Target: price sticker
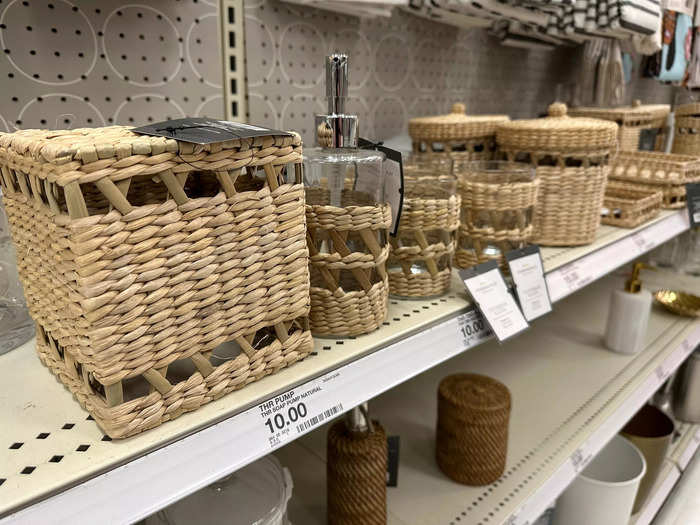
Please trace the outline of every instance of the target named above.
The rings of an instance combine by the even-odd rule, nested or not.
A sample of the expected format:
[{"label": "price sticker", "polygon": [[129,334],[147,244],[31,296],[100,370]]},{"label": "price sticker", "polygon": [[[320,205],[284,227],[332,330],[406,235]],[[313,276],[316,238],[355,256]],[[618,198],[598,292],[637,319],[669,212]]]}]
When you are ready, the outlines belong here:
[{"label": "price sticker", "polygon": [[494,335],[480,311],[475,309],[463,314],[458,317],[458,324],[464,350],[465,349],[471,348],[490,338]]},{"label": "price sticker", "polygon": [[640,255],[646,253],[656,247],[657,243],[655,239],[648,235],[647,235],[646,231],[642,231],[634,233],[631,237],[634,243],[638,250]]},{"label": "price sticker", "polygon": [[580,473],[587,465],[593,457],[593,454],[587,451],[585,446],[581,446],[571,455],[570,460],[574,470],[576,474]]},{"label": "price sticker", "polygon": [[655,374],[657,378],[660,382],[663,382],[668,376],[668,374],[663,365],[658,365],[655,370]]},{"label": "price sticker", "polygon": [[551,301],[544,276],[543,266],[539,246],[532,245],[524,248],[507,252],[506,257],[513,280],[521,309],[526,320],[531,321],[543,315],[552,311]]},{"label": "price sticker", "polygon": [[684,351],[687,355],[689,353],[693,350],[693,348],[689,340],[688,341],[687,339],[682,342],[682,347]]},{"label": "price sticker", "polygon": [[579,290],[593,280],[592,276],[586,273],[585,269],[581,268],[575,263],[571,263],[560,269],[563,280],[570,292],[573,292]]}]

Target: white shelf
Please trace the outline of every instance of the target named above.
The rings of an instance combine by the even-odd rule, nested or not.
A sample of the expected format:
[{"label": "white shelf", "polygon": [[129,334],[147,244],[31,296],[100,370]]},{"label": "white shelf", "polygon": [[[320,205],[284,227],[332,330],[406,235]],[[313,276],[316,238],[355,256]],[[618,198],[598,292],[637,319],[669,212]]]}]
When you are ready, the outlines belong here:
[{"label": "white shelf", "polygon": [[697,524],[700,516],[700,455],[696,454],[682,474],[679,480],[663,504],[653,521],[653,525],[693,525]]},{"label": "white shelf", "polygon": [[[388,434],[401,436],[398,487],[388,489],[388,507],[392,522],[401,524],[488,525],[506,523],[510,525],[532,523],[562,492],[591,458],[614,436],[700,342],[700,321],[676,317],[656,306],[652,314],[645,349],[635,357],[615,354],[601,347],[610,289],[623,283],[621,277],[611,276],[561,303],[550,316],[542,320],[527,333],[501,346],[491,342],[458,356],[382,395],[371,402],[373,416],[381,421]],[[483,373],[501,380],[511,390],[513,406],[509,431],[509,448],[505,475],[500,480],[486,487],[466,487],[453,482],[441,473],[434,460],[434,433],[437,385],[443,377],[458,370]],[[304,524],[324,523],[325,432],[319,431],[308,435],[276,453],[296,477],[294,511],[305,512]],[[663,274],[656,277],[655,286],[679,284]],[[576,453],[585,460],[576,468],[571,457]],[[316,467],[310,464],[308,457],[316,457]],[[697,291],[700,286],[696,280],[692,289]],[[307,480],[314,473],[320,480]],[[303,465],[296,458],[305,457]]]},{"label": "white shelf", "polygon": [[[353,339],[315,340],[315,356],[155,429],[126,440],[109,442],[62,386],[53,380],[37,359],[31,343],[0,358],[0,420],[5,425],[0,450],[0,514],[0,523],[128,523],[139,519],[253,461],[275,448],[264,439],[255,439],[262,425],[257,405],[289,389],[303,390],[323,384],[322,392],[314,396],[315,406],[329,408],[341,403],[345,411],[482,342],[479,339],[465,342],[459,329],[460,316],[469,316],[469,304],[457,281],[452,294],[432,301],[392,301],[387,323],[375,333]],[[634,231],[602,226],[594,244],[572,249],[542,249],[545,269],[554,300],[568,295],[688,228],[687,212],[663,212],[657,219]],[[15,442],[24,444],[18,449],[8,449]],[[36,439],[41,432],[50,434],[46,439]],[[30,474],[20,474],[27,467],[34,467]]]}]

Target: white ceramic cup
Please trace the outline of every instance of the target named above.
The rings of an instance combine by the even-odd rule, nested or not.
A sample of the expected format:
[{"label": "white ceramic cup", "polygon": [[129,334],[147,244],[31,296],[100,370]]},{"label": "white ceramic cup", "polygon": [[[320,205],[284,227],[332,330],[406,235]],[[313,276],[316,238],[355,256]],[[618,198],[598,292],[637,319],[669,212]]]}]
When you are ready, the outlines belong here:
[{"label": "white ceramic cup", "polygon": [[553,525],[627,525],[629,520],[640,482],[646,471],[646,465],[643,455],[635,446],[622,436],[616,435],[600,452],[559,497],[553,516]]}]

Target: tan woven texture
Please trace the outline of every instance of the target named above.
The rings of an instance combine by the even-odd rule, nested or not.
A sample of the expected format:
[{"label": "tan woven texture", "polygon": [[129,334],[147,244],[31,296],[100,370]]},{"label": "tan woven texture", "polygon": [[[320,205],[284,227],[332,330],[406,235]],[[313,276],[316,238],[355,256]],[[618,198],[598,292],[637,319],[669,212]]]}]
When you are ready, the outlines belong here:
[{"label": "tan woven texture", "polygon": [[[457,244],[461,199],[459,195],[451,195],[440,187],[439,177],[414,177],[406,176],[404,181],[405,185],[405,193],[401,217],[400,229],[396,238],[391,238],[392,247],[388,263],[389,288],[392,295],[403,297],[430,297],[444,294],[450,289],[452,261]],[[452,176],[445,177],[447,185],[453,182]]]},{"label": "tan woven texture", "polygon": [[676,154],[691,155],[700,156],[700,103],[693,103],[679,106],[674,110],[674,134],[673,139],[672,152]]},{"label": "tan woven texture", "polygon": [[[3,195],[18,256],[18,265],[30,311],[37,324],[37,347],[41,358],[112,438],[135,434],[181,415],[306,356],[313,347],[307,321],[309,281],[303,193],[299,171],[297,184],[285,184],[283,171],[301,163],[301,142],[298,135],[243,139],[200,147],[163,138],[137,136],[124,127],[62,131],[27,130],[0,137]],[[242,350],[239,356],[215,368],[210,362],[210,351],[225,341],[236,341]]]},{"label": "tan woven texture", "polygon": [[[461,171],[460,176],[459,188],[462,199],[462,207],[459,244],[457,252],[457,265],[461,268],[468,268],[480,263],[496,259],[505,270],[506,266],[504,255],[511,250],[523,247],[531,240],[534,232],[532,219],[540,185],[540,180],[536,178],[529,182],[490,183],[470,180],[467,173]],[[489,255],[484,249],[489,245],[497,247],[501,253],[497,256]]]},{"label": "tan woven texture", "polygon": [[[388,232],[392,221],[390,207],[366,202],[362,193],[343,190],[342,202],[357,203],[344,207],[330,206],[328,192],[319,188],[307,188],[307,243],[310,255],[311,279],[311,305],[310,320],[312,332],[317,335],[350,336],[365,334],[378,328],[387,316],[389,286],[385,263],[389,255]],[[322,249],[324,245],[331,247],[330,253]]]},{"label": "tan woven texture", "polygon": [[497,124],[508,121],[509,117],[505,115],[466,115],[466,107],[461,102],[453,105],[451,113],[444,115],[414,118],[409,121],[409,133],[412,139],[414,152],[434,152],[439,145],[441,151],[447,153],[456,153],[469,156],[473,160],[482,159],[486,160],[492,158],[494,150],[494,136]]},{"label": "tan woven texture", "polygon": [[685,206],[685,184],[693,182],[700,182],[700,158],[688,155],[669,154],[657,152],[620,152],[612,164],[610,178],[615,180],[637,185],[638,189],[645,189],[654,191],[661,190],[663,194],[663,207],[670,209],[681,208]]},{"label": "tan woven texture", "polygon": [[344,421],[337,421],[329,429],[327,440],[327,517],[329,525],[386,525],[386,502],[387,437],[383,427],[374,420],[372,433],[354,433],[348,430]]},{"label": "tan woven texture", "polygon": [[663,198],[663,194],[661,190],[656,191],[631,187],[625,184],[611,180],[606,187],[604,201],[604,207],[608,212],[602,216],[602,222],[609,225],[626,228],[633,228],[646,222],[657,216],[661,209]]},{"label": "tan woven texture", "polygon": [[446,475],[455,481],[463,484],[480,486],[494,482],[502,475],[506,464],[509,419],[511,406],[510,392],[503,384],[487,376],[460,373],[448,376],[441,381],[438,390],[438,413],[436,447],[436,458],[439,467]]},{"label": "tan woven texture", "polygon": [[509,161],[524,161],[536,166],[537,177],[541,180],[533,224],[535,230],[534,241],[541,245],[558,246],[584,245],[593,242],[600,223],[600,214],[608,172],[607,164],[611,150],[617,146],[617,123],[593,119],[568,117],[566,105],[554,102],[549,108],[549,117],[541,119],[516,121],[500,125],[497,131],[497,139],[499,146]]},{"label": "tan woven texture", "polygon": [[639,151],[639,141],[642,130],[650,129],[657,130],[654,147],[655,151],[662,151],[665,145],[665,126],[670,109],[670,105],[642,105],[638,99],[630,106],[622,106],[614,108],[600,108],[586,107],[574,108],[569,111],[570,115],[576,117],[586,117],[616,122],[619,126],[619,133],[618,137],[620,151]]}]

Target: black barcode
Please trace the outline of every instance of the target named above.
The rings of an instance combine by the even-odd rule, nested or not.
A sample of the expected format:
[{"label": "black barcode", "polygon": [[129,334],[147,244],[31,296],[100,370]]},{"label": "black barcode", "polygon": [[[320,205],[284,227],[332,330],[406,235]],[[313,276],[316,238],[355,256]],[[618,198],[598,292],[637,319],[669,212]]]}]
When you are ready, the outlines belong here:
[{"label": "black barcode", "polygon": [[339,413],[343,408],[343,404],[338,404],[307,420],[296,426],[298,432],[303,432],[317,425]]}]

